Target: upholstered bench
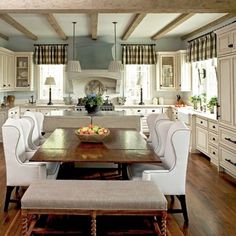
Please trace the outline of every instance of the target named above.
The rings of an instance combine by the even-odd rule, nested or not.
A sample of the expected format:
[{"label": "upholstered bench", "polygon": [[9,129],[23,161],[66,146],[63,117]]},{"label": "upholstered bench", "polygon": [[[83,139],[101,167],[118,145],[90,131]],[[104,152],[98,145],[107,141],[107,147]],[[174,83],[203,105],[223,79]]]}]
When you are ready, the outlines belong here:
[{"label": "upholstered bench", "polygon": [[153,182],[147,181],[125,181],[87,180],[49,180],[32,183],[26,191],[21,200],[22,228],[23,235],[29,235],[37,230],[35,226],[36,220],[31,220],[37,218],[36,216],[48,214],[53,215],[91,215],[91,235],[96,236],[96,216],[103,215],[132,215],[155,216],[160,216],[161,218],[160,228],[155,220],[154,225],[157,235],[166,235],[167,202],[164,196]]}]

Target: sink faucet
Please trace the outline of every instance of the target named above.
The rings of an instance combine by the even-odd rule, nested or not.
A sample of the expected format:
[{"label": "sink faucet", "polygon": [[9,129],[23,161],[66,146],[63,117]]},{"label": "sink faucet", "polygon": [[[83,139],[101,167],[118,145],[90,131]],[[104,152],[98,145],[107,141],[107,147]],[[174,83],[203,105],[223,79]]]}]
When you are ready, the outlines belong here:
[{"label": "sink faucet", "polygon": [[34,100],[34,96],[32,94],[31,99],[30,101],[29,99],[29,103],[32,104],[36,103],[36,100]]}]

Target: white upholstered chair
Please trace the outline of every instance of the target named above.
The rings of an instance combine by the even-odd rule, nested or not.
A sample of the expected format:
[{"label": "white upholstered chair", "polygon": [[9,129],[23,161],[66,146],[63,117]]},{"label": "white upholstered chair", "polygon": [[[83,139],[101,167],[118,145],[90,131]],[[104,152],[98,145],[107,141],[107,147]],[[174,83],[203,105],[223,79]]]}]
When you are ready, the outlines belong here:
[{"label": "white upholstered chair", "polygon": [[159,166],[151,165],[153,167],[142,171],[142,176],[140,176],[140,169],[133,168],[129,169],[129,177],[134,180],[139,179],[147,180],[155,182],[163,193],[165,195],[176,196],[179,200],[181,205],[181,209],[169,209],[169,212],[176,213],[182,212],[186,223],[188,223],[188,218],[186,202],[185,191],[186,180],[187,166],[189,151],[190,131],[183,122],[179,121],[175,121],[170,127],[167,136],[166,145],[164,155],[162,159],[163,165]]},{"label": "white upholstered chair", "polygon": [[149,136],[147,140],[148,144],[149,142],[154,148],[157,142],[158,141],[156,136],[157,136],[155,128],[156,124],[159,120],[169,120],[168,116],[164,113],[162,114],[158,114],[154,113],[147,116],[147,123],[149,130]]},{"label": "white upholstered chair", "polygon": [[[26,131],[22,129],[22,123],[21,119],[8,118],[2,127],[3,144],[4,152],[6,167],[6,184],[7,188],[4,209],[6,212],[8,209],[9,202],[14,202],[17,200],[11,200],[11,194],[14,188],[14,187],[25,186],[29,186],[33,182],[37,180],[48,179],[56,179],[59,169],[59,165],[53,165],[41,162],[29,162],[30,156],[27,152],[25,136],[26,138]],[[35,154],[31,151],[31,155]]]},{"label": "white upholstered chair", "polygon": [[42,134],[43,133],[42,131],[43,127],[44,115],[40,112],[36,112],[26,111],[23,116],[23,117],[28,119],[32,124],[34,128],[33,127],[32,136],[32,143],[30,143],[32,149],[37,149],[45,140],[45,139]]}]

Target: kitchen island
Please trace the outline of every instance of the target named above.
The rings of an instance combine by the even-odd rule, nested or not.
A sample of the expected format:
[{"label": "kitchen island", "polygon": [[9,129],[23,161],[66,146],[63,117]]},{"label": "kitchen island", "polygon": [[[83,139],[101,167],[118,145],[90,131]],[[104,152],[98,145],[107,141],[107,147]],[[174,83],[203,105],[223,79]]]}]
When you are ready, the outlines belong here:
[{"label": "kitchen island", "polygon": [[89,124],[93,124],[101,126],[108,128],[117,128],[136,129],[137,131],[141,131],[140,122],[141,115],[126,111],[98,111],[100,112],[90,114],[86,112],[80,111],[59,111],[51,111],[45,116],[44,123],[44,132],[51,132],[58,128],[78,128],[82,126],[88,126]]}]

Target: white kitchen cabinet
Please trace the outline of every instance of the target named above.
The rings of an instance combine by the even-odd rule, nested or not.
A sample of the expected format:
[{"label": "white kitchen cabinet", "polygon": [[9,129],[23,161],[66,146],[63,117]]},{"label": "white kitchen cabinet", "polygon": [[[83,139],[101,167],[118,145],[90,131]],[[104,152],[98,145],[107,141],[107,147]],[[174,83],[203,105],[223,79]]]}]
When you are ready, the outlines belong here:
[{"label": "white kitchen cabinet", "polygon": [[16,52],[15,55],[15,90],[25,91],[29,91],[33,90],[33,66],[32,59],[33,53],[29,52]]},{"label": "white kitchen cabinet", "polygon": [[181,51],[177,51],[177,84],[176,86],[179,91],[191,91],[192,89],[191,69],[191,64],[187,62],[187,55],[185,50],[179,50]]},{"label": "white kitchen cabinet", "polygon": [[10,91],[14,90],[14,52],[11,51],[4,48],[0,48],[0,90],[3,91]]},{"label": "white kitchen cabinet", "polygon": [[8,111],[8,117],[15,118],[20,118],[20,110],[19,106],[15,106],[17,107],[10,108]]},{"label": "white kitchen cabinet", "polygon": [[203,119],[203,118],[196,117],[196,146],[197,150],[201,151],[202,152],[207,155],[208,155],[208,130],[207,119]]},{"label": "white kitchen cabinet", "polygon": [[177,75],[176,66],[176,52],[158,52],[157,55],[157,90],[164,90],[162,91],[169,90],[176,90],[176,73]]},{"label": "white kitchen cabinet", "polygon": [[236,29],[235,24],[233,24],[218,31],[217,46],[217,50],[218,48],[217,54],[218,56],[222,56],[231,53],[236,52]]},{"label": "white kitchen cabinet", "polygon": [[236,78],[236,22],[227,26],[216,31],[217,36],[217,40],[218,70],[218,89],[219,93],[218,97],[219,105],[219,169],[228,173],[236,177],[236,157],[235,159],[236,151],[236,134],[235,136],[236,128],[236,82],[235,84]]},{"label": "white kitchen cabinet", "polygon": [[191,91],[192,89],[191,70],[191,64],[187,62],[187,55],[185,50],[178,50],[180,51],[172,52],[158,52],[157,55],[158,60],[157,61],[157,90],[168,91],[172,90],[177,91]]}]

